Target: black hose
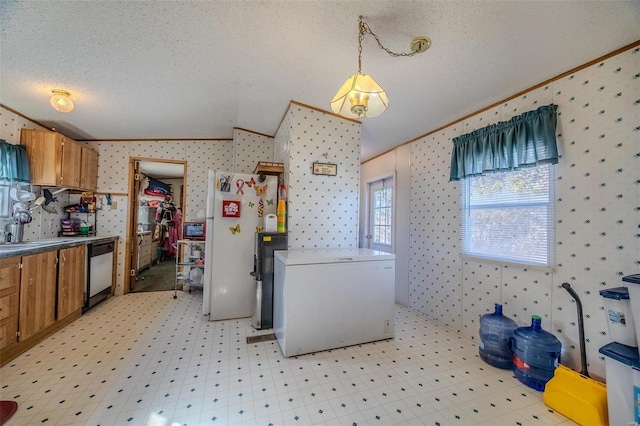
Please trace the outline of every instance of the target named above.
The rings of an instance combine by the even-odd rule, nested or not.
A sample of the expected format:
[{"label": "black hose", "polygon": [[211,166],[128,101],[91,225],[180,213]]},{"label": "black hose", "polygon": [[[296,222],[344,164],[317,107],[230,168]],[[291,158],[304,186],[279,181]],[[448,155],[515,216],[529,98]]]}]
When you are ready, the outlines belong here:
[{"label": "black hose", "polygon": [[571,287],[569,283],[563,283],[562,286],[574,299],[576,303],[577,307],[578,321],[579,332],[581,363],[581,369],[580,374],[586,377],[590,377],[587,369],[586,352],[585,345],[584,328],[582,306],[581,302],[578,295],[576,293]]}]

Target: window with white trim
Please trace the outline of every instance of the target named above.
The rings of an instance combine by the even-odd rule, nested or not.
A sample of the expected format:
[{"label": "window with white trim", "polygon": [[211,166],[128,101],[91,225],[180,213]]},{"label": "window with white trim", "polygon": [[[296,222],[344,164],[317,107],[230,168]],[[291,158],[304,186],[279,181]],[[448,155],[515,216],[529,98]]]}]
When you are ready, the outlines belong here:
[{"label": "window with white trim", "polygon": [[11,182],[7,180],[0,180],[0,218],[11,218],[11,213],[12,201],[10,198],[9,193],[11,186]]},{"label": "window with white trim", "polygon": [[373,192],[373,242],[377,244],[392,245],[392,203],[393,195],[391,186],[376,188]]},{"label": "window with white trim", "polygon": [[463,254],[511,262],[547,266],[553,265],[554,224],[553,167],[548,164],[518,169],[514,171],[494,173],[467,178],[461,182],[463,205]]}]

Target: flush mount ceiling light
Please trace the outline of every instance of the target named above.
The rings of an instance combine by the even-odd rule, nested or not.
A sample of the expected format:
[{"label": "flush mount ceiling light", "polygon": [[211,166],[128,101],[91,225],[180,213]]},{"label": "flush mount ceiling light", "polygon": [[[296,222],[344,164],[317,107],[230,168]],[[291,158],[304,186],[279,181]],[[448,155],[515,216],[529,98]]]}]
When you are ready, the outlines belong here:
[{"label": "flush mount ceiling light", "polygon": [[335,113],[348,118],[361,118],[378,116],[388,108],[388,97],[383,88],[369,75],[361,73],[362,51],[362,40],[366,34],[373,35],[380,49],[384,50],[392,57],[405,56],[413,56],[417,53],[424,53],[431,45],[431,40],[426,37],[418,37],[413,39],[410,44],[411,52],[405,53],[395,53],[383,46],[377,36],[363,20],[361,15],[359,21],[358,54],[358,72],[348,78],[331,101],[331,109]]},{"label": "flush mount ceiling light", "polygon": [[65,91],[57,89],[52,90],[53,95],[50,99],[50,103],[53,108],[58,111],[63,113],[67,113],[73,110],[74,105],[69,97],[69,93]]}]

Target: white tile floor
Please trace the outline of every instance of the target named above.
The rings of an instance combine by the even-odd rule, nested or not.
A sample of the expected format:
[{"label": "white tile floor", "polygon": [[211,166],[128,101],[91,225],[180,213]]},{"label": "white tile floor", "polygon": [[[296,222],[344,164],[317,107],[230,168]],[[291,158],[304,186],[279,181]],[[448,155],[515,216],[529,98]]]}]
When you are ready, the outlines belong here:
[{"label": "white tile floor", "polygon": [[7,425],[47,424],[60,425],[168,424],[167,419],[183,425],[306,425],[317,424],[340,425],[372,424],[387,425],[479,425],[570,425],[571,421],[547,408],[542,402],[542,395],[517,381],[509,371],[500,370],[484,364],[477,355],[478,347],[474,342],[406,308],[396,307],[395,339],[284,359],[276,341],[246,344],[246,336],[272,333],[253,330],[247,319],[208,322],[201,314],[202,292],[180,293],[175,301],[172,292],[130,294],[103,302],[67,327],[0,369],[0,399],[18,401],[19,409]]}]

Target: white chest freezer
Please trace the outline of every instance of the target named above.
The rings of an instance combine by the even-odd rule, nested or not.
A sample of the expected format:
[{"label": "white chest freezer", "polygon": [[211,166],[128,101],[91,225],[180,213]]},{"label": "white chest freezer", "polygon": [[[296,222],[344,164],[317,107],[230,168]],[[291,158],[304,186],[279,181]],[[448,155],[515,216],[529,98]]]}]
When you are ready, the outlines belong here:
[{"label": "white chest freezer", "polygon": [[367,249],[325,249],[321,250],[292,250],[275,252],[274,298],[274,332],[285,357],[320,351],[390,338],[394,337],[395,287],[395,255]]}]

